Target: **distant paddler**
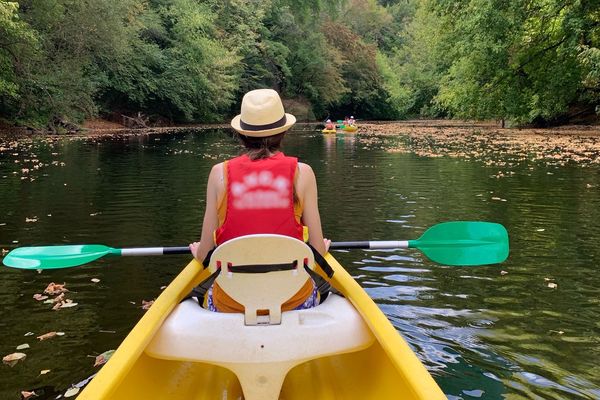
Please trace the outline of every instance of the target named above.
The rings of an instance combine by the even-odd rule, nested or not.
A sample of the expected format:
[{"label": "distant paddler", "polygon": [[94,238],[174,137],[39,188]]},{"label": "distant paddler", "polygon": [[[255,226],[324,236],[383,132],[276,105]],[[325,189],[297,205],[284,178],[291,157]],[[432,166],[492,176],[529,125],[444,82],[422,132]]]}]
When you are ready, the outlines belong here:
[{"label": "distant paddler", "polygon": [[325,124],[325,128],[322,131],[322,133],[336,133],[336,125],[329,119],[328,118]]}]

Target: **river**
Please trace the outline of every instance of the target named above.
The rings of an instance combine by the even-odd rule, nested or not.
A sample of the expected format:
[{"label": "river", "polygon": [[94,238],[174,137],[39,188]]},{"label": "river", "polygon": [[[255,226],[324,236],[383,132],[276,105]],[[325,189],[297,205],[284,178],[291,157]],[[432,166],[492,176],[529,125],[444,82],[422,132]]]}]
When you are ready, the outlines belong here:
[{"label": "river", "polygon": [[[436,153],[436,144],[429,143],[426,152],[413,150],[415,140],[399,131],[392,135],[322,135],[319,130],[303,127],[287,135],[284,150],[312,166],[318,179],[320,209],[325,235],[334,240],[413,240],[435,223],[454,220],[494,221],[503,224],[510,234],[511,254],[504,264],[479,267],[451,267],[434,264],[417,251],[338,251],[334,253],[381,308],[411,346],[450,399],[600,399],[600,274],[600,164],[571,162],[551,163],[532,157],[512,157],[510,149],[493,143],[484,156]],[[226,130],[210,129],[154,134],[12,139],[0,136],[0,250],[40,244],[99,243],[117,247],[186,245],[199,237],[205,199],[205,183],[212,164],[238,154],[239,146]],[[186,255],[148,258],[106,258],[82,267],[36,272],[0,267],[0,351],[3,356],[17,351],[15,347],[28,343],[27,358],[14,366],[0,365],[0,399],[18,399],[22,390],[47,386],[63,390],[96,372],[95,356],[117,347],[143,313],[142,302],[153,300],[188,261]],[[33,299],[51,282],[66,283],[66,297],[78,305],[53,311],[52,305]],[[35,337],[53,331],[65,333],[42,342]]]}]

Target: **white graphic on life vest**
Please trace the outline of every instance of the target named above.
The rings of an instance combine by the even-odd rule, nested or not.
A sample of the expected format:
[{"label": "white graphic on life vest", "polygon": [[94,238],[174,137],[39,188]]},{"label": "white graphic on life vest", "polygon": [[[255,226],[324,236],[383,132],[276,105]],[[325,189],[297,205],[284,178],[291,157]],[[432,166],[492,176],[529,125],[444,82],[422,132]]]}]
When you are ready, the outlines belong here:
[{"label": "white graphic on life vest", "polygon": [[259,173],[254,172],[245,176],[242,182],[232,182],[231,187],[231,194],[233,198],[233,206],[237,209],[263,209],[286,208],[290,206],[290,200],[289,189],[291,184],[290,180],[282,176],[274,177],[272,173],[268,171],[263,171]]}]

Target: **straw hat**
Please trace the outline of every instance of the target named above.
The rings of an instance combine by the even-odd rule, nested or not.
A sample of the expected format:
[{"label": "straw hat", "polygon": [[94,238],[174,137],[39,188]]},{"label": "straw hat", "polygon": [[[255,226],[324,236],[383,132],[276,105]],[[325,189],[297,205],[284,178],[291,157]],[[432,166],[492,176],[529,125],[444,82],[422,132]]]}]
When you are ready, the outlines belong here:
[{"label": "straw hat", "polygon": [[241,114],[234,117],[231,123],[232,128],[244,135],[254,137],[266,137],[275,135],[285,131],[295,124],[296,120],[295,116],[284,112],[283,105],[278,93],[274,90],[270,89],[257,89],[249,92],[244,95],[241,105]]}]

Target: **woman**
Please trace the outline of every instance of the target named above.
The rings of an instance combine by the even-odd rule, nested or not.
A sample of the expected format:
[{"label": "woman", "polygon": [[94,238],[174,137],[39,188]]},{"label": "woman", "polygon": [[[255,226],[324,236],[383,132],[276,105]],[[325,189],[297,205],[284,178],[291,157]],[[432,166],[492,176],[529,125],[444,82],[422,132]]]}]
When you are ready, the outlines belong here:
[{"label": "woman", "polygon": [[[296,120],[294,116],[285,112],[278,93],[270,89],[259,89],[248,92],[242,99],[241,113],[231,121],[232,128],[238,132],[246,151],[240,156],[213,166],[208,179],[206,207],[200,241],[189,245],[195,258],[202,262],[212,248],[230,239],[248,234],[271,233],[286,235],[306,241],[306,227],[308,231],[308,242],[321,254],[326,254],[330,242],[323,237],[318,207],[316,178],[310,166],[298,162],[296,158],[286,156],[280,151],[281,143],[286,131],[292,127]],[[231,312],[244,311],[241,307],[215,284],[207,293],[205,306],[212,311]],[[313,281],[309,280],[306,285],[283,305],[282,310],[309,308],[318,304],[318,293]]]}]

